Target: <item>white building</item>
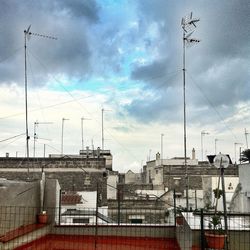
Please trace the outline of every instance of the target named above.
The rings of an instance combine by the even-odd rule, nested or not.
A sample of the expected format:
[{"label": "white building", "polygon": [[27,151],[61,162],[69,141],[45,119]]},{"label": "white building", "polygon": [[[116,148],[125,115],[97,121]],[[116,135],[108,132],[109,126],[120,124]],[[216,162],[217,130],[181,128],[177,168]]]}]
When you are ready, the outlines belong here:
[{"label": "white building", "polygon": [[230,206],[231,211],[235,212],[248,213],[250,212],[250,165],[249,163],[247,164],[243,164],[239,165],[239,182],[237,187],[232,198],[232,200]]}]

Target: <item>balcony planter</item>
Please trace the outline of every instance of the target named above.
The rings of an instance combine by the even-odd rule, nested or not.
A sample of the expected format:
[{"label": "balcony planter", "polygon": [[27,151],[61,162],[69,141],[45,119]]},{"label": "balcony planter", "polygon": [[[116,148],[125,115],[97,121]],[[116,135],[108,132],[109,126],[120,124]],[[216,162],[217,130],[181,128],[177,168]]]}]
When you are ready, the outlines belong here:
[{"label": "balcony planter", "polygon": [[46,211],[42,211],[39,215],[38,213],[38,223],[41,224],[47,224],[48,222],[48,213],[47,215]]},{"label": "balcony planter", "polygon": [[206,232],[205,235],[208,247],[214,249],[224,249],[225,240],[227,236],[224,234],[215,234]]},{"label": "balcony planter", "polygon": [[216,213],[210,218],[209,225],[208,223],[210,231],[206,232],[205,233],[206,240],[209,248],[216,249],[224,249],[225,240],[227,236],[222,228],[221,220],[221,216],[220,213]]}]

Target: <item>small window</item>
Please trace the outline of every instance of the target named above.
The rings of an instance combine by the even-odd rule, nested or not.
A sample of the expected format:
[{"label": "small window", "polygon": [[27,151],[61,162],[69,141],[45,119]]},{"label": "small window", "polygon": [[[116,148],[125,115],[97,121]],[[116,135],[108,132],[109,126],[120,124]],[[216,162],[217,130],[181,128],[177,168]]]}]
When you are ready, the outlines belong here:
[{"label": "small window", "polygon": [[89,224],[89,218],[73,218],[73,223],[80,223],[85,224]]},{"label": "small window", "polygon": [[136,224],[142,224],[142,219],[131,219],[131,223]]}]

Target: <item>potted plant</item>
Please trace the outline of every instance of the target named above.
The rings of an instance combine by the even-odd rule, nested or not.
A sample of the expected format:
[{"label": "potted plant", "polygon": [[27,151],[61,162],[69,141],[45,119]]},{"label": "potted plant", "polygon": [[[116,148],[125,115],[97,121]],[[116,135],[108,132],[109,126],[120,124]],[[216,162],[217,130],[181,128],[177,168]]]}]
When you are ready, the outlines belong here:
[{"label": "potted plant", "polygon": [[214,196],[217,200],[221,198],[220,197],[223,195],[223,191],[221,189],[217,188],[215,189],[213,189]]},{"label": "potted plant", "polygon": [[224,249],[225,239],[227,236],[225,233],[225,232],[222,227],[221,218],[221,214],[219,213],[215,213],[214,215],[210,217],[209,224],[208,223],[209,231],[204,233],[206,234],[205,235],[207,243],[209,248],[216,249]]},{"label": "potted plant", "polygon": [[48,215],[46,211],[43,211],[39,213],[38,216],[38,220],[39,224],[47,224],[48,220]]}]

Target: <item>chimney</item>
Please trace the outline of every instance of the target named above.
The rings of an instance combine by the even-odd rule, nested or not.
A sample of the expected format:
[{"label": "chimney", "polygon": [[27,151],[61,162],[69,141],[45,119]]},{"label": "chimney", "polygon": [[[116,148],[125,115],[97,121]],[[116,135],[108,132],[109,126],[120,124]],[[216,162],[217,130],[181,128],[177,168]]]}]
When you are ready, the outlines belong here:
[{"label": "chimney", "polygon": [[195,160],[195,156],[196,158],[195,153],[195,149],[193,147],[192,152],[192,160]]},{"label": "chimney", "polygon": [[161,158],[159,151],[156,155],[156,160],[160,160]]},{"label": "chimney", "polygon": [[9,156],[9,153],[7,151],[6,153],[6,158],[10,157]]}]

